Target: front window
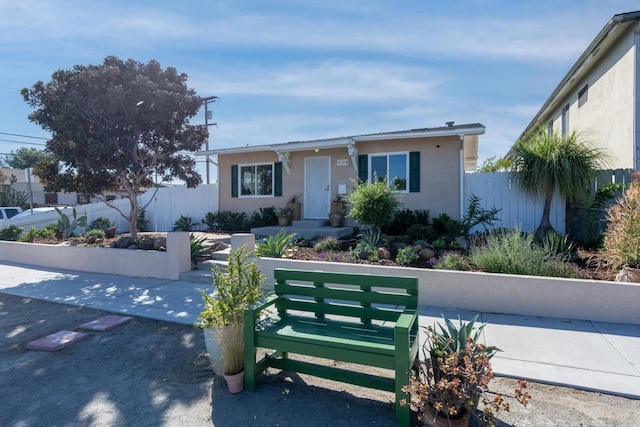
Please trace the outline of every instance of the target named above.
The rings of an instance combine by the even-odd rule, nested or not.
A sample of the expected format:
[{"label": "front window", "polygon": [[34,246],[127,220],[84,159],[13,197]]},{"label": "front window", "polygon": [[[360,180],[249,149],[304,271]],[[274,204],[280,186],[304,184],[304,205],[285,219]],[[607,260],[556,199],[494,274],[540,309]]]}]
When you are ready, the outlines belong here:
[{"label": "front window", "polygon": [[240,194],[243,196],[273,196],[273,163],[269,164],[245,165],[240,166]]},{"label": "front window", "polygon": [[371,155],[371,171],[369,179],[372,183],[375,180],[386,182],[389,186],[398,191],[407,191],[408,177],[408,153],[397,153],[393,154]]}]

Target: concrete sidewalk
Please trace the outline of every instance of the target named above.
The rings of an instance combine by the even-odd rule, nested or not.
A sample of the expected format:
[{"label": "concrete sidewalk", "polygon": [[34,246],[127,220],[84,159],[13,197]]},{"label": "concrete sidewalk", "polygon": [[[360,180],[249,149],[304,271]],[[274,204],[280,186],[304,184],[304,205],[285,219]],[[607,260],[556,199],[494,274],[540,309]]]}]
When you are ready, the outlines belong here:
[{"label": "concrete sidewalk", "polygon": [[[486,342],[502,349],[492,360],[496,375],[529,379],[533,381],[613,394],[640,399],[640,326],[573,320],[481,313],[480,320],[489,323],[484,332]],[[200,290],[209,290],[208,285],[181,281],[172,281],[38,268],[18,264],[0,263],[0,293],[32,298],[183,324],[193,324],[202,308]],[[441,315],[469,320],[477,313],[447,310],[435,307],[420,307],[420,325],[425,326],[441,320]]]}]

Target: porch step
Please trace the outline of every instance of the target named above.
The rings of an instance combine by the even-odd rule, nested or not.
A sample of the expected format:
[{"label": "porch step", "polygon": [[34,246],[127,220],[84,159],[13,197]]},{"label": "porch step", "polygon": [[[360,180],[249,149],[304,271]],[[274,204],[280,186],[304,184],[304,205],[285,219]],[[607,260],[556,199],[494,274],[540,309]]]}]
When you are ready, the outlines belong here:
[{"label": "porch step", "polygon": [[212,281],[212,277],[211,270],[213,265],[217,266],[224,272],[226,272],[228,267],[228,263],[226,259],[223,260],[215,259],[199,262],[196,265],[196,269],[190,271],[184,272],[180,274],[180,280],[192,282],[197,283],[205,283],[210,284]]},{"label": "porch step", "polygon": [[308,219],[304,220],[292,221],[292,228],[314,228],[325,227],[329,225],[329,220],[319,219],[309,220]]},{"label": "porch step", "polygon": [[329,227],[325,226],[313,227],[308,227],[290,226],[286,227],[273,226],[253,228],[250,230],[256,237],[256,241],[263,237],[272,236],[276,236],[281,230],[288,234],[293,233],[298,237],[306,239],[310,239],[326,237],[334,237],[338,239],[351,236],[354,232],[354,227]]},{"label": "porch step", "polygon": [[216,260],[225,261],[228,259],[230,252],[230,248],[226,248],[212,253],[211,256],[212,260]]}]

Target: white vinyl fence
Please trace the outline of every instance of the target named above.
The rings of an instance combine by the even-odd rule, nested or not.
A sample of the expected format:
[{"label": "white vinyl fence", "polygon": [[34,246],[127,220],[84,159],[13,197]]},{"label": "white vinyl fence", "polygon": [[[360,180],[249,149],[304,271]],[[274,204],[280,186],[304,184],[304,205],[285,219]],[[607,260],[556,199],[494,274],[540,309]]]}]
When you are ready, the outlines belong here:
[{"label": "white vinyl fence", "polygon": [[[481,198],[480,205],[486,209],[496,208],[500,210],[497,215],[500,220],[494,224],[494,227],[519,228],[523,231],[533,232],[540,222],[544,205],[544,197],[534,198],[522,192],[507,172],[499,172],[495,173],[468,173],[464,175],[464,189],[465,213],[469,204],[469,199],[473,194]],[[557,232],[565,233],[566,208],[564,199],[556,192],[551,205],[550,220],[552,225]],[[473,231],[482,231],[481,228]]]}]

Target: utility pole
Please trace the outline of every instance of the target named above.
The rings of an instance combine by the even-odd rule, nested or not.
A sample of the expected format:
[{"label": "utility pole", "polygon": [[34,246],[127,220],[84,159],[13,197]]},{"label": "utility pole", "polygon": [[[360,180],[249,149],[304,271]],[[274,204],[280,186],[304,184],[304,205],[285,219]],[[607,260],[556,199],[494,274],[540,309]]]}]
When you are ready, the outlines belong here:
[{"label": "utility pole", "polygon": [[[218,124],[214,122],[210,123],[209,122],[212,118],[212,112],[208,108],[208,104],[214,102],[219,97],[213,96],[209,97],[203,98],[204,102],[205,112],[205,125],[208,134],[208,130],[209,126]],[[210,161],[208,153],[205,157],[206,161],[206,183],[210,185]],[[207,152],[209,151],[209,133],[207,136],[205,148]]]}]

